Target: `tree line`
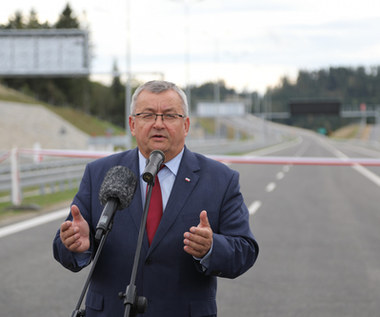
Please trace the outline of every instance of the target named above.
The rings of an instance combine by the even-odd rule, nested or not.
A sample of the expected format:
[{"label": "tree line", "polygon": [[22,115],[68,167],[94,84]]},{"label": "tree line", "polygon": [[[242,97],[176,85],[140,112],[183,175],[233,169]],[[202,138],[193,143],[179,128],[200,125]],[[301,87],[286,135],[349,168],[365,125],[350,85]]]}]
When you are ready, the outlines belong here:
[{"label": "tree line", "polygon": [[294,83],[287,77],[283,77],[277,87],[268,90],[266,94],[267,98],[270,97],[273,111],[287,111],[287,105],[290,100],[295,99],[334,99],[338,100],[344,105],[350,105],[358,107],[362,103],[369,105],[380,105],[380,65],[367,68],[363,67],[330,67],[326,69],[311,71],[300,70]]},{"label": "tree line", "polygon": [[[291,81],[288,77],[283,77],[277,87],[272,88],[267,90],[263,103],[265,108],[270,100],[270,108],[272,112],[289,112],[289,103],[294,100],[306,100],[310,101],[325,100],[334,100],[339,101],[344,109],[348,108],[354,110],[360,110],[360,105],[365,104],[367,109],[380,110],[380,66],[374,66],[366,68],[361,66],[359,67],[331,67],[312,71],[300,70],[295,81]],[[360,121],[362,118],[343,118],[339,116],[325,115],[322,114],[318,115],[314,115],[294,116],[286,120],[278,120],[279,122],[314,130],[329,133],[344,126]],[[368,118],[366,123],[375,123],[375,118]]]}]

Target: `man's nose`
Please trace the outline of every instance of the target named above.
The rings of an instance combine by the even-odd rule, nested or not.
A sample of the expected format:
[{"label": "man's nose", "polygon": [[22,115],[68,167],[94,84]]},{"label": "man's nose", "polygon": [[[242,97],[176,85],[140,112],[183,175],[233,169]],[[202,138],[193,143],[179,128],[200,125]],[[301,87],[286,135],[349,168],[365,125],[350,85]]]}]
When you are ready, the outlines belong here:
[{"label": "man's nose", "polygon": [[162,115],[157,115],[155,119],[154,125],[157,126],[162,126],[164,124],[164,120]]}]

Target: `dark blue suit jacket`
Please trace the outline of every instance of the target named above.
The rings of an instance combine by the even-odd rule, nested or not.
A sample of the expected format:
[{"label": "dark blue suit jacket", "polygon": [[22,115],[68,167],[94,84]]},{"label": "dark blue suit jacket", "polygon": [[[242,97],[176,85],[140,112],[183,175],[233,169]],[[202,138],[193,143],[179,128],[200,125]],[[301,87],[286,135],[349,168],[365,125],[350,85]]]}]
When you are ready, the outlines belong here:
[{"label": "dark blue suit jacket", "polygon": [[[150,248],[145,233],[136,283],[138,294],[145,296],[148,300],[147,312],[141,316],[154,317],[216,316],[216,299],[217,277],[235,278],[250,268],[254,263],[258,254],[258,246],[249,228],[249,214],[240,192],[237,172],[220,163],[185,149],[177,176],[162,219]],[[109,235],[95,271],[86,299],[86,317],[101,316],[115,317],[124,315],[124,302],[118,297],[118,292],[123,292],[129,283],[142,213],[142,203],[139,181],[136,193],[129,207],[116,213],[112,230]],[[138,151],[135,149],[97,160],[87,165],[79,190],[73,201],[78,207],[90,226],[92,237],[103,208],[98,199],[99,190],[107,170],[116,165],[126,166],[139,176]],[[183,250],[183,235],[190,227],[199,225],[199,213],[206,209],[213,232],[213,247],[208,269],[203,272],[199,263]],[[74,254],[67,250],[60,240],[58,231],[53,244],[54,256],[63,266],[73,271],[78,271],[83,268],[77,263]]]}]

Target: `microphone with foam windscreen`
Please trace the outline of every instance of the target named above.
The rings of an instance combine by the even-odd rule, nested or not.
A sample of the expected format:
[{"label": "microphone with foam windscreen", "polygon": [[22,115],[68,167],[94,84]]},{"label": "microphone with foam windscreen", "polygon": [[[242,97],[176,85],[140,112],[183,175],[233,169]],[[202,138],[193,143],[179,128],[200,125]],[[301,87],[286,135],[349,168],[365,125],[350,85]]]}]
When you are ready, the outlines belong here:
[{"label": "microphone with foam windscreen", "polygon": [[99,192],[99,199],[104,208],[100,218],[96,227],[96,232],[95,239],[99,240],[105,231],[109,228],[112,223],[116,210],[121,210],[128,207],[133,198],[137,185],[137,179],[133,172],[129,169],[123,166],[113,166],[107,173],[104,179]]}]

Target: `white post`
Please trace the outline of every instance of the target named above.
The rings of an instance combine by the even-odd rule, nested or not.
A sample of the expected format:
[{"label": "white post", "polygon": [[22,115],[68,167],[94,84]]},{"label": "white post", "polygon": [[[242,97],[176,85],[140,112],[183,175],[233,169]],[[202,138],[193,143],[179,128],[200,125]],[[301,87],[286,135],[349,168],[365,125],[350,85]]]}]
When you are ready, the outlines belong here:
[{"label": "white post", "polygon": [[37,163],[41,163],[42,159],[42,157],[40,153],[41,147],[40,143],[36,142],[33,147],[34,152],[33,159],[34,163],[39,164]]},{"label": "white post", "polygon": [[12,189],[11,193],[12,203],[15,206],[20,206],[21,204],[21,193],[20,178],[19,171],[18,156],[18,152],[17,148],[13,148],[11,151],[11,175]]}]

